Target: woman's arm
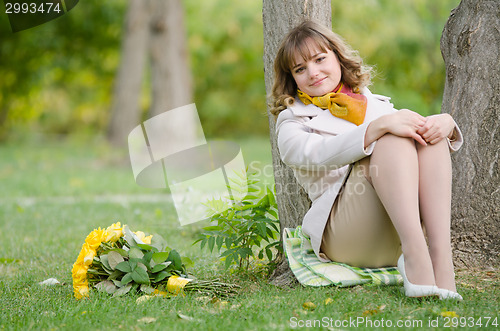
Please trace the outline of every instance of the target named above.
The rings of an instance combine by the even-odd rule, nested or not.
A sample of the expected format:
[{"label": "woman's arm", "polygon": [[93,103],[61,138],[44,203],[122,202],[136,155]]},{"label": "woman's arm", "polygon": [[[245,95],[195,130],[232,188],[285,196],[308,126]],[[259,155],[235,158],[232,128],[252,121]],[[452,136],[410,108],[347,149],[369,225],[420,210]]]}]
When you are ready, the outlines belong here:
[{"label": "woman's arm", "polygon": [[406,109],[404,109],[394,113],[381,116],[370,123],[366,131],[364,143],[365,148],[377,140],[385,134],[390,133],[397,136],[412,138],[423,145],[427,145],[426,141],[423,138],[418,132],[426,123],[426,118],[417,113]]},{"label": "woman's arm", "polygon": [[324,135],[313,131],[296,118],[289,112],[285,110],[278,118],[276,128],[278,137],[277,141],[281,159],[288,165],[296,168],[313,170],[318,167],[339,168],[356,161],[371,154],[372,148],[365,148],[363,141],[368,124],[363,124],[339,135]]}]

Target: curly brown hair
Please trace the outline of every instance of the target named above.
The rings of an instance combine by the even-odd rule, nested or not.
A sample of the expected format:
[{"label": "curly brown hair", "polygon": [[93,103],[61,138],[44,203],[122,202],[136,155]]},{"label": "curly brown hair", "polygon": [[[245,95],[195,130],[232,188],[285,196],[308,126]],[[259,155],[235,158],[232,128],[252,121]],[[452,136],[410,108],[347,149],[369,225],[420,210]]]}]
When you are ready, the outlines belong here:
[{"label": "curly brown hair", "polygon": [[297,51],[306,62],[312,56],[306,41],[311,40],[320,48],[322,52],[332,51],[337,55],[341,68],[343,82],[352,88],[354,92],[358,92],[364,87],[369,85],[371,76],[372,68],[363,64],[361,57],[338,35],[326,27],[314,21],[306,20],[289,32],[283,40],[276,55],[274,63],[274,82],[271,96],[272,100],[271,107],[271,113],[276,116],[283,110],[293,104],[297,89],[297,86],[290,69],[295,65],[294,56]]}]

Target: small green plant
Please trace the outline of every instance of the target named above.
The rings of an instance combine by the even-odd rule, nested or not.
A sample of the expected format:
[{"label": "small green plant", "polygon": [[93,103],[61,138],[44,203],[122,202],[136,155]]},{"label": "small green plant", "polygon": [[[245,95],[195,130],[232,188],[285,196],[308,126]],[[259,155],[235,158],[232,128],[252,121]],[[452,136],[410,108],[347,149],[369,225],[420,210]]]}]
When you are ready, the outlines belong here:
[{"label": "small green plant", "polygon": [[215,247],[221,253],[220,258],[225,260],[226,269],[233,265],[237,265],[240,270],[248,269],[251,258],[257,257],[261,260],[266,255],[269,261],[273,261],[273,251],[281,249],[279,238],[279,223],[274,192],[268,187],[262,188],[258,186],[259,180],[253,178],[254,174],[246,172],[229,179],[232,183],[228,187],[232,193],[241,196],[247,193],[239,202],[232,194],[230,199],[224,200],[220,198],[210,200],[205,204],[208,209],[207,216],[212,225],[204,228],[198,239],[193,244],[200,243],[200,249],[207,248],[212,252]]}]

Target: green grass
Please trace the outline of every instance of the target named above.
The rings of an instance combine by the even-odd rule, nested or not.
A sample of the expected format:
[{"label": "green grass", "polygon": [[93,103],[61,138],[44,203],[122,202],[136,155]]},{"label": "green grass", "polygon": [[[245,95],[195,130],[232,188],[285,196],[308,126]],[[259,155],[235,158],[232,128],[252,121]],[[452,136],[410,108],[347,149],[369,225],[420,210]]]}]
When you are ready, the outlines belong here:
[{"label": "green grass", "polygon": [[[173,205],[164,191],[142,188],[135,184],[125,151],[115,151],[98,139],[90,141],[53,141],[41,139],[35,142],[0,145],[0,314],[0,329],[13,330],[37,329],[50,330],[66,329],[75,330],[97,329],[102,330],[128,329],[143,330],[289,330],[296,323],[321,323],[334,329],[355,329],[347,325],[336,327],[335,322],[360,321],[359,329],[389,321],[394,324],[399,320],[408,323],[422,323],[408,329],[428,329],[429,322],[437,321],[441,329],[445,330],[446,314],[455,314],[468,324],[483,318],[483,329],[496,329],[491,326],[485,328],[486,317],[500,318],[498,310],[498,273],[491,271],[457,270],[458,289],[465,298],[464,302],[443,302],[431,299],[422,300],[406,298],[397,287],[358,286],[351,288],[304,288],[282,289],[269,285],[261,267],[256,264],[248,274],[225,271],[216,256],[191,245],[203,222],[181,227],[177,222]],[[171,298],[155,298],[140,304],[136,303],[137,295],[114,298],[93,291],[89,299],[75,300],[72,294],[70,271],[86,235],[96,227],[105,227],[117,221],[127,224],[134,230],[161,234],[181,255],[190,257],[196,264],[189,271],[202,279],[220,278],[225,281],[237,283],[242,286],[240,294],[227,302],[214,301],[195,295]],[[256,168],[271,163],[268,138],[254,138],[240,141],[246,163],[253,161]],[[60,286],[42,286],[38,283],[52,276],[64,284]],[[303,305],[306,301],[316,304],[315,310],[304,310]],[[270,174],[261,174],[262,178],[271,183]],[[331,303],[325,304],[325,299],[332,299]],[[147,197],[160,197],[148,201]]]}]

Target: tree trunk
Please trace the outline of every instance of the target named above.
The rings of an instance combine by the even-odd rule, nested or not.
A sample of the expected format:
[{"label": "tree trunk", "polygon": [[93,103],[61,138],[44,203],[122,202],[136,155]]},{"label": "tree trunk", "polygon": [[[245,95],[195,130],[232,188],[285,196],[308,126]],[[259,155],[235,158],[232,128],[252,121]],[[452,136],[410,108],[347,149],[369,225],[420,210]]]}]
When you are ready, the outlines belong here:
[{"label": "tree trunk", "polygon": [[119,67],[116,81],[111,112],[111,117],[108,128],[108,138],[110,142],[116,146],[124,146],[127,142],[127,137],[131,130],[139,124],[140,117],[139,100],[143,75],[144,63],[146,55],[149,25],[149,20],[148,1],[142,0],[130,0],[125,23],[125,28],[121,52],[122,56]]},{"label": "tree trunk", "polygon": [[[305,0],[263,0],[264,53],[264,65],[266,93],[270,95],[273,82],[273,64],[275,55],[283,38],[286,33],[305,19],[314,19],[331,28],[331,0],[317,0],[313,1]],[[286,227],[294,228],[301,223],[304,216],[310,206],[310,201],[302,188],[296,181],[291,169],[282,163],[277,147],[275,128],[275,118],[268,110],[273,165],[276,188],[276,196],[280,221],[281,235]],[[296,280],[290,270],[286,259],[282,255],[278,257],[278,266],[271,276],[271,282],[276,285],[281,286],[296,284]]]},{"label": "tree trunk", "polygon": [[[149,51],[151,63],[152,95],[152,102],[149,114],[152,117],[172,109],[192,103],[192,89],[186,42],[186,34],[184,28],[184,14],[181,0],[131,0],[127,16],[125,33],[122,51],[122,59],[118,73],[111,119],[109,126],[108,137],[111,143],[117,146],[126,146],[128,135],[134,127],[140,124],[141,114],[139,103],[145,58]],[[175,117],[169,115],[169,122],[162,128],[169,133],[170,139],[168,143],[174,145],[180,140],[185,144],[187,139],[195,142],[199,121],[191,111]],[[177,135],[179,128],[182,128],[181,136]]]},{"label": "tree trunk", "polygon": [[446,66],[446,80],[443,98],[442,112],[450,113],[461,128],[465,142],[462,149],[452,155],[453,161],[452,242],[453,243],[456,265],[460,267],[499,266],[500,244],[499,240],[500,210],[500,130],[500,11],[499,0],[462,0],[458,7],[453,10],[442,34],[441,49]]},{"label": "tree trunk", "polygon": [[[150,118],[172,109],[192,103],[192,94],[191,81],[186,42],[186,34],[184,28],[184,14],[181,0],[153,0],[151,8],[151,35],[150,42],[152,86],[152,103],[150,111]],[[169,122],[164,124],[163,129],[169,132],[169,144],[185,144],[187,139],[194,142],[196,139],[197,119],[193,118],[193,112],[177,112],[178,116],[169,116]]]}]

